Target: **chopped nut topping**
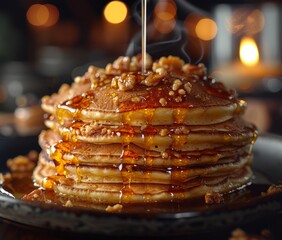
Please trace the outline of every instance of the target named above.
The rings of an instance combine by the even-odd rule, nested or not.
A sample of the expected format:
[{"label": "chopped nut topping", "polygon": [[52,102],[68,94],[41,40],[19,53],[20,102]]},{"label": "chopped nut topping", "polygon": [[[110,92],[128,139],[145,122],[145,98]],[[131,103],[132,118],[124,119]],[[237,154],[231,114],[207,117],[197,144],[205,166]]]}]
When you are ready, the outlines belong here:
[{"label": "chopped nut topping", "polygon": [[91,134],[92,130],[92,129],[91,125],[86,125],[82,128],[81,129],[81,134],[84,136],[89,136]]},{"label": "chopped nut topping", "polygon": [[107,66],[105,68],[107,74],[120,74],[121,71],[119,69],[115,69],[112,64],[107,64]]},{"label": "chopped nut topping", "polygon": [[185,95],[186,93],[184,89],[179,89],[178,92],[180,95]]},{"label": "chopped nut topping", "polygon": [[157,73],[161,75],[166,75],[167,74],[167,70],[166,72],[165,68],[160,68],[162,67],[158,68],[154,71]]},{"label": "chopped nut topping", "polygon": [[[137,71],[141,69],[142,63],[142,56],[140,55],[138,55],[131,58],[127,56],[122,56],[116,59],[113,63],[114,64],[108,64],[106,67],[106,73],[111,74],[119,74],[123,71]],[[152,59],[150,55],[146,54],[146,69],[150,69],[152,64]]]},{"label": "chopped nut topping", "polygon": [[173,91],[169,91],[169,95],[172,96],[176,93]]},{"label": "chopped nut topping", "polygon": [[107,134],[110,135],[111,135],[112,132],[111,129],[107,129]]},{"label": "chopped nut topping", "polygon": [[91,83],[91,89],[94,89],[98,87],[98,82],[95,82]]},{"label": "chopped nut topping", "polygon": [[187,93],[189,94],[191,92],[192,86],[190,82],[188,82],[184,84],[184,87]]},{"label": "chopped nut topping", "polygon": [[92,65],[88,67],[88,72],[91,73],[95,73],[97,71],[97,67],[96,67]]},{"label": "chopped nut topping", "polygon": [[122,91],[126,91],[131,89],[134,88],[136,81],[136,77],[134,75],[130,74],[122,74],[121,76],[117,76],[112,79],[111,86],[112,88],[121,90]]},{"label": "chopped nut topping", "polygon": [[40,196],[41,194],[42,196],[42,190],[40,189],[36,189],[34,190],[30,193],[23,196],[23,199],[30,200],[37,200]]},{"label": "chopped nut topping", "polygon": [[19,172],[32,171],[34,168],[36,163],[35,162],[31,160],[26,156],[25,156],[20,155],[16,157],[7,161],[7,166],[10,170],[12,172]]},{"label": "chopped nut topping", "polygon": [[160,136],[162,136],[163,137],[168,135],[168,129],[161,129],[160,132]]},{"label": "chopped nut topping", "polygon": [[130,101],[135,102],[140,102],[141,101],[141,97],[134,97],[130,99],[132,100]]},{"label": "chopped nut topping", "polygon": [[33,194],[34,199],[35,198],[38,198],[39,196],[39,195],[35,193],[36,194]]},{"label": "chopped nut topping", "polygon": [[99,128],[99,124],[95,121],[96,122],[92,122],[90,125],[92,128],[93,129],[95,130]]},{"label": "chopped nut topping", "polygon": [[107,132],[107,128],[103,128],[101,131],[102,134],[106,134]]},{"label": "chopped nut topping", "polygon": [[118,79],[119,78],[116,77],[112,78],[111,85],[112,88],[117,89],[118,87]]},{"label": "chopped nut topping", "polygon": [[[141,55],[133,56],[131,59],[130,67],[130,71],[135,71],[139,69],[141,69],[142,63],[142,55],[140,54]],[[146,69],[150,69],[152,65],[152,59],[150,55],[148,54],[146,54]]]},{"label": "chopped nut topping", "polygon": [[119,103],[119,98],[120,97],[116,96],[113,98],[113,102],[116,107]]},{"label": "chopped nut topping", "polygon": [[167,104],[167,100],[165,98],[161,98],[159,101],[162,106],[166,106]]},{"label": "chopped nut topping", "polygon": [[277,193],[282,192],[282,185],[271,185],[267,190],[267,191],[266,193],[262,193],[262,195],[271,195]]},{"label": "chopped nut topping", "polygon": [[183,65],[184,65],[184,61],[182,60],[178,57],[173,56],[170,56],[166,57],[161,57],[157,63],[156,61],[153,65],[153,71],[157,71],[155,70],[161,67],[167,70],[172,71],[177,71],[181,70]]},{"label": "chopped nut topping", "polygon": [[183,84],[179,79],[175,79],[177,80],[174,80],[172,87],[173,90],[175,91],[179,89],[179,87]]},{"label": "chopped nut topping", "polygon": [[177,134],[188,134],[190,132],[189,129],[185,128],[187,127],[182,126],[180,127],[179,127],[175,129],[174,128],[174,133]]},{"label": "chopped nut topping", "polygon": [[163,75],[162,75],[152,72],[151,71],[142,83],[144,83],[144,85],[149,86],[154,86],[158,84],[163,78]]},{"label": "chopped nut topping", "polygon": [[216,192],[212,192],[210,193],[206,193],[205,196],[205,203],[209,205],[215,204],[219,204],[223,202],[224,200],[222,194]]},{"label": "chopped nut topping", "polygon": [[116,204],[113,206],[108,205],[106,209],[107,212],[118,212],[122,210],[123,206],[120,204]]},{"label": "chopped nut topping", "polygon": [[83,77],[78,76],[74,78],[74,81],[77,83],[81,82],[82,78]]},{"label": "chopped nut topping", "polygon": [[123,70],[129,70],[130,62],[130,58],[126,56],[124,57],[125,56],[121,56],[117,58],[113,63],[113,68]]},{"label": "chopped nut topping", "polygon": [[189,64],[185,64],[182,68],[183,71],[188,73],[192,75],[197,75],[195,76],[199,75],[201,76],[206,75],[206,68],[204,64],[200,63],[199,65],[198,63],[198,66],[193,65]]},{"label": "chopped nut topping", "polygon": [[182,99],[179,95],[176,99],[175,97],[175,101],[178,102],[182,102]]},{"label": "chopped nut topping", "polygon": [[73,204],[71,200],[69,198],[66,203],[63,205],[66,207],[73,207]]},{"label": "chopped nut topping", "polygon": [[167,152],[162,152],[161,154],[162,158],[163,158],[167,159],[169,155],[168,154]]}]

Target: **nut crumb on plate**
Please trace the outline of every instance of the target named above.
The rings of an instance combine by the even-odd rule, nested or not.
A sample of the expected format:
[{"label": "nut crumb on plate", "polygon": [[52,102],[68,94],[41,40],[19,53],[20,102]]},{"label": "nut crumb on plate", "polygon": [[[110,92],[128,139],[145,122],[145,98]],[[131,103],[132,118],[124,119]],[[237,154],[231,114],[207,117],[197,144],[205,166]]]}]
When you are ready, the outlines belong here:
[{"label": "nut crumb on plate", "polygon": [[223,198],[222,194],[215,192],[209,192],[205,194],[205,203],[209,205],[215,204],[219,204],[223,202],[224,202],[224,198]]},{"label": "nut crumb on plate", "polygon": [[123,206],[120,204],[116,204],[112,206],[108,205],[106,208],[106,211],[109,212],[118,212],[122,210]]}]

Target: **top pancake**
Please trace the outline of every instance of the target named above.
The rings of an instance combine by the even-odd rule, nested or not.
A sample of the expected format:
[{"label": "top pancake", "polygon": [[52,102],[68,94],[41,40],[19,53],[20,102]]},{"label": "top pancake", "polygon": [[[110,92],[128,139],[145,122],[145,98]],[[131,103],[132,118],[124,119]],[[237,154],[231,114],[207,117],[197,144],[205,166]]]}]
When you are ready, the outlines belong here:
[{"label": "top pancake", "polygon": [[204,65],[193,66],[185,63],[177,57],[168,56],[160,59],[152,63],[145,74],[141,74],[137,59],[125,57],[117,60],[112,64],[108,65],[105,69],[90,67],[84,76],[76,78],[75,82],[71,86],[65,85],[61,88],[59,92],[43,99],[42,104],[43,109],[47,112],[54,115],[59,121],[63,120],[72,119],[86,121],[95,121],[105,124],[117,125],[128,124],[134,126],[140,126],[149,124],[156,125],[169,125],[174,123],[178,124],[193,125],[205,125],[223,122],[230,119],[239,114],[245,109],[246,105],[244,101],[238,100],[233,92],[228,90],[220,83],[218,83],[206,76]]}]

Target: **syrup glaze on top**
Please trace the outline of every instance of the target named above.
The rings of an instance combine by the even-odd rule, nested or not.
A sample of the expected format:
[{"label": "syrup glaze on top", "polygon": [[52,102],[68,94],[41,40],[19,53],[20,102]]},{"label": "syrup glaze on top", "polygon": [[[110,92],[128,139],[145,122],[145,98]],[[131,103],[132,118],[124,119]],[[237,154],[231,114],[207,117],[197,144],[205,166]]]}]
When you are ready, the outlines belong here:
[{"label": "syrup glaze on top", "polygon": [[[92,86],[91,84],[91,89],[66,101],[58,106],[57,114],[63,118],[61,111],[66,110],[70,113],[76,114],[83,109],[98,110],[104,112],[125,112],[143,109],[152,109],[164,107],[169,108],[185,108],[185,109],[201,107],[206,107],[220,105],[227,105],[232,103],[236,103],[243,107],[244,102],[239,102],[234,92],[227,90],[222,84],[217,82],[210,78],[203,76],[196,78],[190,75],[190,73],[180,73],[183,75],[177,75],[170,73],[164,76],[157,73],[150,72],[152,76],[149,78],[154,78],[157,74],[158,82],[154,82],[154,86],[145,86],[146,79],[150,75],[146,76],[138,72],[129,74],[130,78],[134,79],[134,87],[122,91],[114,86],[119,84],[113,84],[114,80],[113,75],[106,75],[105,80],[95,79],[103,84]],[[181,76],[181,86],[178,87],[174,82],[179,80]],[[85,78],[84,81],[89,81],[89,85],[93,80]],[[126,82],[126,78],[121,80]],[[162,103],[161,99],[165,100]],[[185,89],[185,84],[187,84]]]}]

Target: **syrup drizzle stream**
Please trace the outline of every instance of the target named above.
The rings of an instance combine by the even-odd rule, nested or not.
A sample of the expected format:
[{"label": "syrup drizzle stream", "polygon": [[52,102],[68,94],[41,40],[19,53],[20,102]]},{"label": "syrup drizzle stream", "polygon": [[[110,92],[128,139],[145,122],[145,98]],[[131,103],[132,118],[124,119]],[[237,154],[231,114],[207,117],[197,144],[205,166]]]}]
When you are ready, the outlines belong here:
[{"label": "syrup drizzle stream", "polygon": [[146,34],[147,28],[146,24],[147,20],[147,0],[142,0],[142,6],[141,4],[142,12],[142,45],[142,74],[145,74],[146,72],[146,41],[147,37]]}]

